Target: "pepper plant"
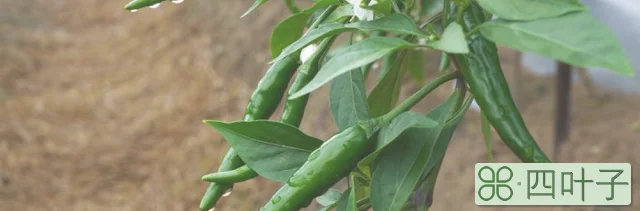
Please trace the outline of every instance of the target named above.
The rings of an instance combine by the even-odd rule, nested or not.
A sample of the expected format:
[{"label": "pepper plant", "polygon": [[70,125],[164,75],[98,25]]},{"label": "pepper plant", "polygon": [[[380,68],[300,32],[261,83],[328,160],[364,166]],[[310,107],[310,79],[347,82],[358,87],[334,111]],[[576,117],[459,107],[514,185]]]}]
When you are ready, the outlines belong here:
[{"label": "pepper plant", "polygon": [[[354,211],[372,209],[378,211],[426,210],[432,204],[435,182],[452,135],[474,99],[480,107],[485,140],[489,140],[489,131],[492,126],[503,141],[522,162],[551,162],[534,140],[514,103],[500,65],[496,43],[521,51],[537,53],[580,67],[603,67],[624,75],[633,75],[632,67],[615,37],[605,26],[590,15],[588,7],[576,0],[318,0],[302,10],[292,0],[284,0],[285,5],[294,13],[274,27],[270,40],[270,49],[273,57],[269,68],[251,96],[242,119],[232,122],[209,120],[203,121],[222,134],[231,147],[226,154],[217,172],[203,176],[202,180],[210,183],[200,204],[202,210],[210,210],[222,196],[227,195],[235,184],[258,176],[285,183],[260,210],[267,211],[290,211],[307,207],[314,199],[323,206],[322,210]],[[330,86],[329,105],[339,132],[324,142],[307,134],[298,128],[302,121],[309,95],[322,86]],[[428,70],[439,76],[398,104],[401,86],[407,74],[423,85],[425,51],[441,51],[440,70]],[[455,81],[455,88],[447,100],[426,114],[411,112],[411,108],[432,91],[448,81]],[[124,7],[129,10],[158,6],[163,0],[135,0]],[[342,192],[330,188],[344,177],[349,180],[349,188]],[[284,112],[278,120],[269,120],[285,95]],[[257,0],[243,16],[248,15],[268,0]],[[377,82],[368,95],[364,84],[368,78]],[[378,77],[368,77],[373,69],[379,69]],[[346,36],[346,41],[337,44],[337,36]]]}]

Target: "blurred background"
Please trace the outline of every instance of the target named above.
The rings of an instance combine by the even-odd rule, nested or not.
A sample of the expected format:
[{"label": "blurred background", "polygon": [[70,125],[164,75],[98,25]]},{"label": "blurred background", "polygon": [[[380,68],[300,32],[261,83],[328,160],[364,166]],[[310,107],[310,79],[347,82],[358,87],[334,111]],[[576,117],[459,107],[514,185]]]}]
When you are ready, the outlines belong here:
[{"label": "blurred background", "polygon": [[[196,210],[207,184],[199,180],[201,176],[216,170],[228,146],[218,133],[201,122],[204,118],[231,121],[240,119],[249,96],[267,67],[269,59],[268,36],[273,26],[289,14],[281,2],[271,1],[247,17],[239,18],[253,1],[188,0],[179,5],[164,3],[157,9],[144,9],[132,14],[121,9],[127,0],[52,1],[48,0],[0,0],[0,134],[0,210]],[[640,87],[638,79],[623,79],[601,70],[588,70],[594,83],[592,87],[576,76],[571,95],[571,125],[567,141],[556,147],[554,143],[555,69],[553,61],[527,54],[522,55],[523,66],[514,51],[501,48],[501,60],[529,128],[544,150],[550,153],[557,151],[556,162],[627,162],[639,168],[640,136],[640,95],[625,91]],[[629,207],[479,207],[474,204],[473,177],[475,163],[487,161],[478,113],[470,111],[454,136],[439,177],[433,210],[640,210],[638,202]],[[640,8],[635,0],[590,1],[594,13],[617,32],[638,70],[640,26],[631,8]],[[219,202],[216,210],[257,210],[281,184],[259,178],[236,185],[232,194]],[[327,87],[313,93],[302,127],[305,132],[324,139],[336,131],[328,106]],[[519,162],[494,134],[493,151],[496,162]],[[428,111],[441,102],[451,90],[446,86],[424,100],[415,110]],[[427,76],[435,77],[439,53],[427,52]],[[409,79],[403,89],[405,97],[420,87]],[[633,200],[640,201],[640,188],[636,185],[633,190]],[[633,182],[639,182],[637,174],[633,174]],[[624,17],[630,22],[619,22]]]}]

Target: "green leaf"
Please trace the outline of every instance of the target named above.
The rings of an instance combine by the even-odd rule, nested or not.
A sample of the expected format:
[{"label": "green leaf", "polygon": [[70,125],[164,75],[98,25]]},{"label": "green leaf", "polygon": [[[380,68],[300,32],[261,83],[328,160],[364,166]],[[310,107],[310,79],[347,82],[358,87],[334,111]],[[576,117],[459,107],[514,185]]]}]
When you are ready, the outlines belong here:
[{"label": "green leaf", "polygon": [[344,27],[358,29],[365,32],[374,31],[381,31],[392,32],[400,34],[405,34],[412,35],[420,37],[428,37],[428,34],[424,33],[415,23],[410,17],[404,14],[400,13],[396,13],[382,18],[375,19],[370,21],[361,21],[353,23],[347,24]]},{"label": "green leaf", "polygon": [[316,200],[318,203],[319,204],[326,207],[335,204],[340,198],[342,194],[341,193],[341,192],[335,189],[331,189],[331,187],[326,193],[316,198]]},{"label": "green leaf", "polygon": [[453,22],[446,27],[442,35],[440,40],[429,43],[427,44],[434,48],[450,53],[465,54],[469,52],[464,32],[462,28],[459,24]]},{"label": "green leaf", "polygon": [[438,12],[443,10],[444,2],[443,0],[421,0],[421,15],[423,15],[429,17],[433,16],[434,15]]},{"label": "green leaf", "polygon": [[352,192],[351,189],[351,187],[343,192],[340,198],[336,204],[336,211],[346,211],[348,206],[348,201],[350,200]]},{"label": "green leaf", "polygon": [[383,57],[382,61],[382,65],[380,69],[379,73],[376,78],[376,81],[379,82],[387,75],[387,73],[391,71],[394,67],[393,65],[395,64],[394,62],[398,56],[403,52],[401,51],[397,51]]},{"label": "green leaf", "polygon": [[[426,169],[423,174],[420,184],[414,189],[412,200],[412,204],[417,205],[415,210],[427,210],[433,201],[433,197],[435,197],[434,191],[436,183],[436,180],[449,144],[452,136],[459,123],[464,115],[460,115],[453,118],[457,113],[450,109],[449,119],[442,125],[442,129],[435,142],[429,157]],[[465,112],[468,110],[468,106],[456,111],[457,112]],[[451,99],[457,96],[455,92]],[[432,201],[428,202],[424,200],[432,200]],[[431,196],[431,199],[427,198]]]},{"label": "green leaf", "polygon": [[408,67],[407,68],[410,75],[413,80],[420,84],[423,84],[424,82],[425,58],[424,60],[425,55],[423,50],[408,50],[407,55],[407,63]]},{"label": "green leaf", "polygon": [[343,5],[338,7],[335,11],[328,16],[325,22],[326,23],[331,23],[342,22],[345,18],[350,17],[354,15],[353,11],[353,7],[349,4],[345,5]]},{"label": "green leaf", "polygon": [[217,121],[208,120],[204,122],[213,127],[222,134],[227,141],[245,163],[263,177],[277,181],[285,182],[307,159],[310,153],[324,143],[320,140],[305,134],[295,127],[282,123],[264,120],[246,121],[241,121],[228,123]]},{"label": "green leaf", "polygon": [[481,25],[479,29],[483,36],[490,40],[521,51],[537,53],[546,56],[580,67],[601,67],[610,69],[623,75],[634,76],[634,71],[632,66],[614,34],[603,24],[586,12],[572,13],[559,17],[527,22],[520,22],[504,20],[494,20]]},{"label": "green leaf", "polygon": [[271,62],[276,62],[300,50],[308,45],[321,39],[330,36],[335,35],[351,29],[345,28],[343,24],[335,23],[331,23],[329,24],[323,24],[314,29],[308,30],[305,35],[304,35],[299,39],[282,50],[281,54]]},{"label": "green leaf", "polygon": [[409,34],[419,36],[428,36],[418,28],[412,20],[407,16],[403,14],[396,14],[369,21],[363,21],[347,24],[325,24],[318,27],[318,28],[309,30],[304,36],[284,49],[280,55],[271,62],[275,62],[300,50],[306,46],[320,39],[347,31],[351,30],[372,31],[384,31],[402,34]]},{"label": "green leaf", "polygon": [[369,186],[369,182],[366,177],[366,176],[356,171],[350,174],[349,179],[351,189],[351,193],[349,194],[349,198],[346,209],[348,211],[359,211],[358,207],[357,202],[361,199],[368,197],[370,190]]},{"label": "green leaf", "polygon": [[391,123],[383,127],[380,131],[378,137],[378,141],[376,145],[376,150],[379,150],[391,143],[394,140],[403,132],[410,128],[415,128],[413,127],[422,128],[432,128],[437,126],[439,123],[421,114],[409,111],[401,114],[394,118]]},{"label": "green leaf", "polygon": [[125,5],[125,9],[128,10],[137,10],[146,7],[161,3],[162,1],[166,1],[164,0],[134,0],[129,3]]},{"label": "green leaf", "polygon": [[268,1],[269,0],[256,0],[252,6],[241,16],[241,18],[244,17],[260,6]]},{"label": "green leaf", "polygon": [[[278,24],[273,30],[270,41],[270,48],[272,53],[272,57],[275,58],[281,53],[283,49],[297,40],[303,35],[304,29],[313,13],[315,11],[321,8],[331,5],[340,4],[339,0],[320,0],[310,7],[290,16]],[[336,19],[343,18],[338,16],[345,12],[340,10],[336,10],[330,14],[330,17]],[[329,23],[333,21],[328,20],[323,23]]]},{"label": "green leaf", "polygon": [[372,177],[371,192],[372,205],[374,210],[391,211],[398,211],[402,210],[412,191],[419,181],[424,170],[431,150],[432,144],[435,140],[435,137],[430,137],[433,130],[421,128],[410,128],[404,132],[399,136],[397,141],[393,142],[378,155],[376,166]]},{"label": "green leaf", "polygon": [[330,91],[330,105],[334,120],[337,126],[340,131],[357,124],[359,120],[365,120],[369,118],[368,110],[368,106],[366,102],[366,92],[363,75],[362,71],[350,71],[339,76],[332,80]]},{"label": "green leaf", "polygon": [[373,11],[377,14],[380,14],[384,16],[391,14],[392,10],[392,0],[377,0],[379,1],[375,4],[370,6],[362,7],[360,8],[363,8],[368,9]]},{"label": "green leaf", "polygon": [[270,47],[273,58],[276,58],[282,51],[286,47],[297,40],[303,35],[304,29],[311,15],[310,13],[300,12],[289,17],[284,20],[277,25],[274,29],[271,36],[270,43]]},{"label": "green leaf", "polygon": [[424,128],[414,127],[406,130],[397,137],[396,140],[380,151],[377,157],[371,183],[371,200],[374,210],[389,211],[398,211],[402,210],[411,195],[412,192],[418,184],[422,177],[423,173],[427,170],[432,150],[436,145],[434,144],[437,140],[444,127],[444,125],[454,108],[460,93],[456,91],[446,102],[427,114],[428,117],[437,121],[442,124],[432,128]]},{"label": "green leaf", "polygon": [[399,38],[385,37],[371,37],[347,47],[339,50],[335,54],[328,62],[324,64],[315,77],[305,86],[297,92],[290,96],[289,99],[293,99],[309,93],[335,78],[349,71],[370,63],[398,49],[413,46],[415,45]]},{"label": "green leaf", "polygon": [[488,158],[490,162],[494,162],[492,154],[491,134],[491,125],[484,113],[482,111],[480,112],[481,118],[481,125],[483,137],[485,141]]},{"label": "green leaf", "polygon": [[578,0],[477,0],[481,7],[489,12],[498,16],[501,18],[509,20],[517,20],[526,21],[554,17],[573,12],[585,11],[589,9]]},{"label": "green leaf", "polygon": [[449,68],[451,62],[450,61],[450,57],[447,53],[443,52],[441,52],[441,58],[438,70],[440,71],[438,72],[446,72]]},{"label": "green leaf", "polygon": [[397,103],[401,89],[402,81],[407,70],[408,64],[406,61],[408,50],[403,50],[387,58],[383,67],[384,67],[380,74],[384,74],[377,84],[370,93],[367,101],[370,108],[370,115],[373,117],[378,117],[392,110]]}]

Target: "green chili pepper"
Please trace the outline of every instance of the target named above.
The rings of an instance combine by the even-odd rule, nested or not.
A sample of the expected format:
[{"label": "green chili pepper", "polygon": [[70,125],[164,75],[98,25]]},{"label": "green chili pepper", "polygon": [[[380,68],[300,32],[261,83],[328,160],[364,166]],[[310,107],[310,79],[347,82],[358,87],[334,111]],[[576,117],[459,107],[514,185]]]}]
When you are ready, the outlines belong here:
[{"label": "green chili pepper", "polygon": [[[251,96],[250,101],[245,110],[244,120],[247,121],[262,119],[267,119],[273,114],[284,94],[288,84],[298,66],[298,55],[294,54],[279,61],[272,65],[265,75],[258,84],[258,86]],[[220,197],[234,185],[230,184],[216,183],[211,183],[202,200],[200,206],[201,210],[207,210],[213,207]],[[233,170],[244,165],[244,163],[232,149],[229,149],[218,170],[220,172]]]},{"label": "green chili pepper", "polygon": [[346,175],[353,169],[359,160],[369,152],[373,144],[370,138],[382,125],[387,124],[394,118],[403,112],[410,109],[429,93],[442,84],[457,77],[457,73],[454,72],[443,75],[421,89],[387,114],[377,118],[363,121],[356,125],[348,128],[330,138],[319,148],[310,154],[307,161],[297,170],[283,187],[279,189],[267,204],[260,211],[294,211],[309,205],[314,198],[320,195]]},{"label": "green chili pepper", "polygon": [[[212,208],[216,204],[217,200],[233,187],[233,184],[217,183],[211,183],[207,189],[201,201],[200,206],[200,210],[208,210]],[[233,150],[229,150],[223,159],[223,161],[219,167],[218,171],[226,171],[230,170],[235,169],[244,164],[237,154]]]},{"label": "green chili pepper", "polygon": [[257,176],[257,173],[254,171],[249,167],[245,165],[234,170],[215,173],[206,175],[202,177],[203,182],[204,181],[213,182],[226,183],[230,183],[228,184],[234,183],[241,182],[252,178]]},{"label": "green chili pepper", "polygon": [[362,125],[355,125],[335,135],[323,144],[320,148],[316,150],[309,156],[308,160],[299,170],[294,173],[285,186],[280,189],[274,196],[261,210],[264,211],[293,211],[309,205],[315,197],[321,195],[331,186],[349,172],[359,159],[366,154],[369,143],[366,130]]},{"label": "green chili pepper", "polygon": [[167,0],[134,0],[132,1],[126,5],[125,4],[125,9],[128,10],[135,10],[146,7],[154,5],[162,2]]},{"label": "green chili pepper", "polygon": [[[271,66],[265,75],[260,81],[256,89],[251,96],[245,111],[244,121],[248,121],[262,119],[267,119],[272,115],[279,104],[286,90],[289,81],[292,77],[295,71],[299,66],[299,53],[288,56],[278,61]],[[201,210],[208,210],[212,208],[220,197],[227,191],[233,187],[233,184],[215,182],[210,184],[201,202],[200,207]],[[223,160],[218,170],[220,172],[230,171],[243,166],[244,164],[237,154],[230,148],[227,154]],[[327,18],[336,8],[336,4],[328,7],[312,25],[310,28],[314,28]],[[256,173],[252,171],[244,171],[245,176]]]},{"label": "green chili pepper", "polygon": [[[509,88],[501,68],[495,43],[488,40],[476,33],[468,36],[470,40],[469,45],[470,53],[465,55],[459,54],[453,56],[453,60],[463,74],[465,80],[469,85],[471,93],[475,96],[477,102],[480,107],[501,138],[512,151],[524,162],[546,163],[551,161],[538,146],[528,130],[510,94]],[[448,21],[453,21],[458,20],[460,25],[468,32],[479,25],[490,20],[478,4],[474,1],[464,5],[467,9],[462,8],[463,12],[455,3],[445,4]],[[462,16],[456,16],[460,11]]]},{"label": "green chili pepper", "polygon": [[[300,68],[297,76],[287,94],[290,95],[298,91],[314,78],[320,68],[320,64],[333,42],[337,36],[333,36],[324,40],[319,44],[318,49]],[[290,99],[286,101],[280,121],[284,123],[298,127],[302,120],[309,97],[308,94],[301,97]]]}]

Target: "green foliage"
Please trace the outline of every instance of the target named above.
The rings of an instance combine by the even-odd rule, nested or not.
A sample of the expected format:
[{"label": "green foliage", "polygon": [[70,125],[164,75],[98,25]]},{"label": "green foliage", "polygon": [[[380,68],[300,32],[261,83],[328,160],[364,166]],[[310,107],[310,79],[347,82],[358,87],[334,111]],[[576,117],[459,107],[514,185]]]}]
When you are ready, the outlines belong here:
[{"label": "green foliage", "polygon": [[326,62],[319,72],[317,76],[304,87],[289,98],[295,98],[311,92],[315,90],[336,77],[356,68],[363,66],[379,59],[389,53],[400,48],[407,48],[415,45],[399,38],[387,37],[372,37],[355,44],[339,50],[330,60]]},{"label": "green foliage", "polygon": [[334,120],[339,130],[343,130],[356,124],[360,121],[369,119],[368,107],[366,103],[366,93],[363,73],[360,71],[350,71],[339,76],[332,80],[330,91],[330,105]]},{"label": "green foliage", "polygon": [[[411,199],[411,195],[433,195],[438,174],[453,134],[475,97],[481,108],[481,128],[491,162],[491,127],[518,157],[527,162],[548,162],[546,155],[538,149],[512,100],[500,66],[495,42],[517,50],[536,53],[578,66],[607,68],[624,75],[634,75],[632,67],[614,35],[607,28],[588,13],[588,8],[577,0],[379,0],[373,5],[364,0],[357,6],[353,1],[317,0],[309,7],[299,11],[293,1],[283,1],[294,13],[278,24],[271,33],[270,48],[273,59],[271,67],[258,85],[245,110],[244,121],[228,122],[209,120],[205,122],[219,132],[231,146],[217,173],[205,175],[203,179],[211,183],[204,195],[200,208],[206,210],[212,209],[218,199],[236,183],[260,176],[285,183],[264,207],[263,211],[293,211],[309,205],[314,199],[324,207],[319,210],[353,211],[371,209],[383,211],[427,210],[429,205]],[[309,93],[331,82],[329,103],[338,132],[324,142],[298,129]],[[432,91],[446,82],[455,79],[459,85],[445,102],[425,115],[409,110]],[[427,55],[424,51],[441,51],[439,71],[426,70]],[[165,0],[135,0],[125,6],[128,11],[155,5]],[[302,49],[317,42],[321,45],[301,67],[299,56]],[[285,94],[289,94],[280,122],[268,121]],[[400,100],[401,87],[408,84],[423,87],[406,99]],[[333,44],[340,41],[339,36],[349,32],[352,39],[343,47],[330,50]],[[373,87],[367,95],[367,76],[370,71],[380,71]],[[329,188],[343,178],[349,179],[349,188],[342,192]],[[249,14],[268,0],[256,0],[243,16]],[[426,72],[441,75],[432,81]],[[287,88],[296,70],[297,76],[291,87]],[[405,80],[408,74],[415,82]],[[381,69],[371,67],[381,63]]]},{"label": "green foliage", "polygon": [[483,36],[495,42],[518,50],[537,53],[546,56],[580,67],[604,67],[624,75],[632,76],[634,72],[632,66],[614,34],[608,30],[609,29],[587,12],[580,12],[567,14],[562,16],[525,22],[500,19],[483,24],[479,29]]},{"label": "green foliage", "polygon": [[476,0],[485,10],[504,19],[525,21],[543,19],[562,15],[573,12],[586,11],[588,8],[582,4],[579,0]]},{"label": "green foliage", "polygon": [[246,164],[262,176],[277,181],[287,181],[292,174],[304,163],[311,152],[319,147],[323,141],[307,135],[296,128],[286,124],[276,122],[261,120],[255,121],[241,121],[228,123],[217,121],[204,121],[221,133]]},{"label": "green foliage", "polygon": [[[439,123],[444,123],[447,119],[448,115],[454,107],[458,96],[452,96],[447,102],[432,111],[424,118],[429,119],[434,119],[436,122],[429,127],[413,127],[417,124],[404,124],[403,130],[398,130],[392,135],[384,135],[381,131],[380,136],[396,139],[398,141],[391,142],[380,137],[378,147],[382,150],[377,156],[376,163],[372,177],[371,194],[373,209],[389,211],[394,210],[401,211],[412,192],[406,190],[413,190],[425,171],[429,160],[429,156],[436,139],[442,130],[442,126],[434,127]],[[413,114],[414,118],[421,115],[417,114]]]}]

